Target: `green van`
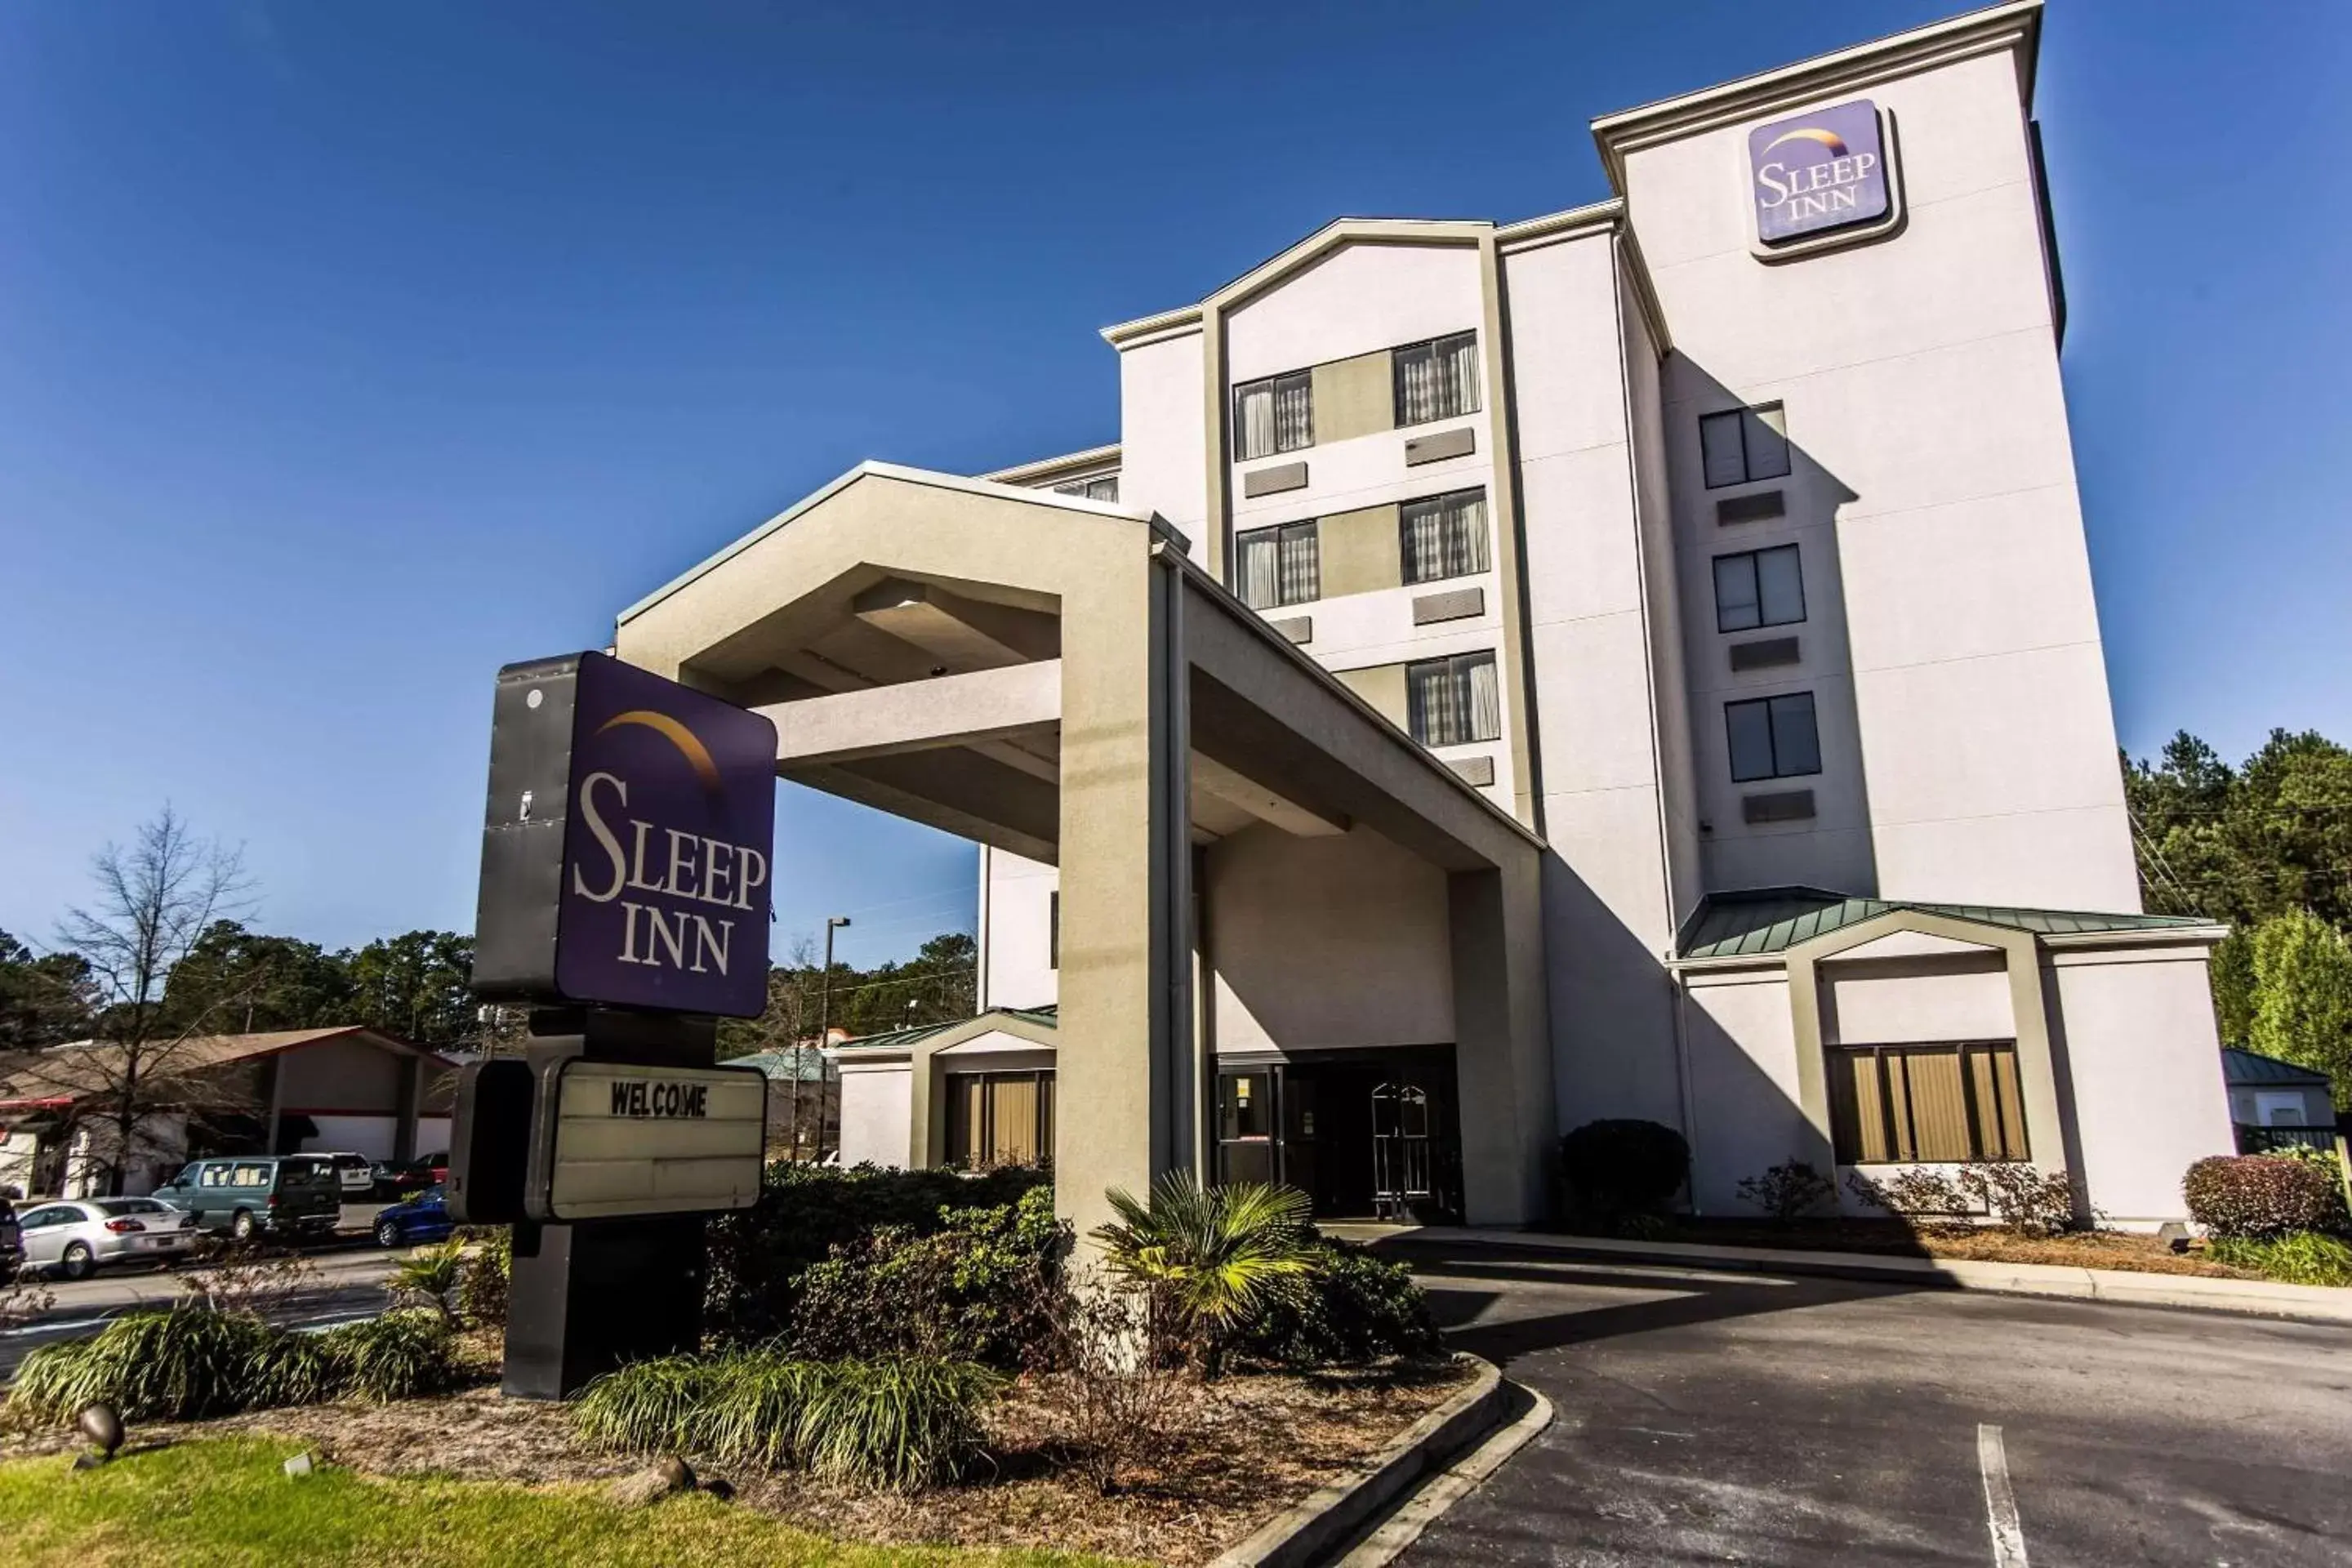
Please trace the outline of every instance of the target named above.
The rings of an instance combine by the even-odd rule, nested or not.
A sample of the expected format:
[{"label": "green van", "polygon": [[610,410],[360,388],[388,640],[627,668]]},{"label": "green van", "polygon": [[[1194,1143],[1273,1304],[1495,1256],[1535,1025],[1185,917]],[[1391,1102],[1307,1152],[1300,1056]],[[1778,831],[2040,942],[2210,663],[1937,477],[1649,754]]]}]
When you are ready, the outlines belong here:
[{"label": "green van", "polygon": [[322,1237],[332,1234],[340,1219],[341,1184],[331,1159],[317,1155],[211,1157],[188,1163],[170,1183],[153,1191],[154,1199],[194,1214],[199,1226],[246,1239],[262,1232],[283,1237]]}]

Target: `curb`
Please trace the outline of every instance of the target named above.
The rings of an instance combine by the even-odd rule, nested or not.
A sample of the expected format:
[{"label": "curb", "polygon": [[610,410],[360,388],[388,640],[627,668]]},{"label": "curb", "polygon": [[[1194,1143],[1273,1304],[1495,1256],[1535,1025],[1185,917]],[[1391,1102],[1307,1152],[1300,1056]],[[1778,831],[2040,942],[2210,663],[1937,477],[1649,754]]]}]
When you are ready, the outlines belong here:
[{"label": "curb", "polygon": [[1693,1243],[1650,1242],[1446,1226],[1393,1230],[1382,1241],[1478,1244],[1621,1262],[1642,1262],[1745,1272],[1839,1278],[2019,1295],[2174,1308],[2352,1324],[2352,1289],[2063,1266],[1740,1247]]},{"label": "curb", "polygon": [[[1475,1365],[1473,1384],[1425,1415],[1367,1465],[1324,1487],[1267,1521],[1245,1540],[1213,1559],[1208,1568],[1298,1568],[1341,1544],[1424,1474],[1442,1468],[1496,1426],[1504,1415],[1507,1389],[1496,1366],[1482,1358],[1456,1351],[1454,1361]],[[1538,1427],[1533,1428],[1485,1467],[1489,1471]],[[1466,1469],[1485,1457],[1490,1443],[1455,1468]],[[1414,1536],[1442,1505],[1412,1528]],[[1412,1538],[1407,1534],[1387,1556],[1391,1556]],[[1384,1556],[1364,1560],[1373,1563],[1387,1562]],[[1539,1402],[1547,1422],[1549,1405]],[[1475,1479],[1459,1488],[1465,1492]]]},{"label": "curb", "polygon": [[1540,1394],[1523,1385],[1506,1384],[1506,1393],[1522,1395],[1530,1402],[1528,1410],[1493,1434],[1486,1441],[1411,1495],[1338,1560],[1335,1568],[1384,1568],[1419,1538],[1426,1528],[1496,1471],[1502,1464],[1551,1424],[1555,1414],[1552,1403]]}]

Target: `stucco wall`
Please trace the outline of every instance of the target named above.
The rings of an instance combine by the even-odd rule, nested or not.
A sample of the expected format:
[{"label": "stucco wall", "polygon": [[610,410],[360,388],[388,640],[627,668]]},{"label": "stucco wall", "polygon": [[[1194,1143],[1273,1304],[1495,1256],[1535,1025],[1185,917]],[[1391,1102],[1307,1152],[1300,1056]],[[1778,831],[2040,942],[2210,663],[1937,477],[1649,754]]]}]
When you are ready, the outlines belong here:
[{"label": "stucco wall", "polygon": [[1832,1045],[1887,1045],[2000,1040],[2013,1037],[2015,1031],[2006,963],[2002,953],[1992,952],[1977,955],[1826,961],[1820,966],[1823,1040]]},{"label": "stucco wall", "polygon": [[1444,1043],[1454,1038],[1446,879],[1443,872],[1364,827],[1341,837],[1297,838],[1270,827],[1255,827],[1210,847],[1204,885],[1214,979],[1214,1039],[1220,1052]]},{"label": "stucco wall", "polygon": [[2167,950],[2153,957],[2129,952],[2061,952],[2044,970],[2057,1005],[2053,1040],[2071,1075],[2080,1170],[2087,1176],[2090,1203],[2116,1223],[2144,1224],[2187,1217],[2179,1185],[2187,1166],[2197,1158],[2235,1152],[2203,950]]},{"label": "stucco wall", "polygon": [[1694,1155],[1693,1196],[1700,1213],[1754,1215],[1756,1210],[1738,1197],[1737,1184],[1786,1160],[1803,1157],[1810,1133],[1801,1109],[1793,1026],[1785,974],[1776,970],[1695,977],[1683,1002],[1691,1089]]},{"label": "stucco wall", "polygon": [[[2040,239],[2038,213],[2014,62],[1999,55],[1958,61],[1867,90],[1892,115],[1909,218],[1894,238],[1775,266],[1750,256],[1743,121],[1632,153],[1626,162],[1630,206],[1675,341],[1665,407],[1686,565],[1727,549],[1796,540],[1805,551],[1804,664],[1735,681],[1725,668],[1706,572],[1685,573],[1702,814],[1710,823],[1709,879],[1717,887],[1798,880],[1891,896],[2133,911],[2138,904]],[[1801,689],[1817,692],[1825,771],[1792,784],[1817,791],[1813,822],[1748,826],[1723,759],[1721,705],[1729,696]],[[1712,409],[1782,401],[1792,457],[1785,521],[1721,528],[1701,480],[1696,419]]]},{"label": "stucco wall", "polygon": [[1207,513],[1202,336],[1195,331],[1130,349],[1120,353],[1121,441],[1119,505],[1129,509],[1157,511],[1188,535],[1193,560],[1207,560],[1202,524]]},{"label": "stucco wall", "polygon": [[1339,247],[1316,262],[1228,312],[1225,321],[1229,379],[1237,384],[1467,330],[1480,322],[1479,263],[1474,247],[1352,243]]},{"label": "stucco wall", "polygon": [[840,1078],[841,1110],[839,1159],[845,1167],[865,1163],[898,1168],[907,1164],[911,1135],[911,1068],[904,1064],[884,1067],[843,1066]]},{"label": "stucco wall", "polygon": [[984,1005],[994,1007],[1036,1007],[1055,1002],[1058,994],[1057,974],[1051,963],[1051,900],[1059,881],[1056,868],[990,847],[983,851],[983,875],[987,878],[986,926],[982,940],[982,961],[985,967]]}]

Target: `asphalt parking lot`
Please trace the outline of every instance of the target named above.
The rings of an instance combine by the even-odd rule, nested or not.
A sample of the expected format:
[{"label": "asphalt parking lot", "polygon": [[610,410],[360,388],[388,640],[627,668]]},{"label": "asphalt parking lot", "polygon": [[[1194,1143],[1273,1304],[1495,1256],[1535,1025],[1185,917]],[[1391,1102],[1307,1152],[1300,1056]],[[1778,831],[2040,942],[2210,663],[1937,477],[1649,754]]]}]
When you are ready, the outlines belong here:
[{"label": "asphalt parking lot", "polygon": [[2230,1568],[2352,1563],[2352,1334],[2343,1328],[2194,1312],[1565,1259],[1516,1251],[1402,1243],[1382,1248],[1413,1265],[1457,1345],[1493,1359],[1558,1407],[1554,1425],[1430,1528],[1402,1561],[1414,1564],[2201,1564]]}]

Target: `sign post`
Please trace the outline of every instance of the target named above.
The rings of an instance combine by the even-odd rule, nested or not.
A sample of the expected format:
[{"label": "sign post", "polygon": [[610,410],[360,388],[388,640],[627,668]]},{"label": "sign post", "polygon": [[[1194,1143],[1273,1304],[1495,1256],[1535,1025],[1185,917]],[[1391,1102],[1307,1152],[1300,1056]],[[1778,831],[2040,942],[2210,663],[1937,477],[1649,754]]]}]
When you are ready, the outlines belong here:
[{"label": "sign post", "polygon": [[623,1363],[697,1348],[707,1265],[703,1216],[757,1202],[763,1150],[765,1079],[755,1071],[714,1066],[717,1018],[758,1016],[766,1006],[776,735],[765,718],[594,652],[506,667],[497,684],[474,981],[478,996],[530,1008],[521,1077],[475,1073],[462,1082],[450,1185],[461,1222],[512,1224],[515,1247],[503,1387],[509,1395],[561,1399]]}]

